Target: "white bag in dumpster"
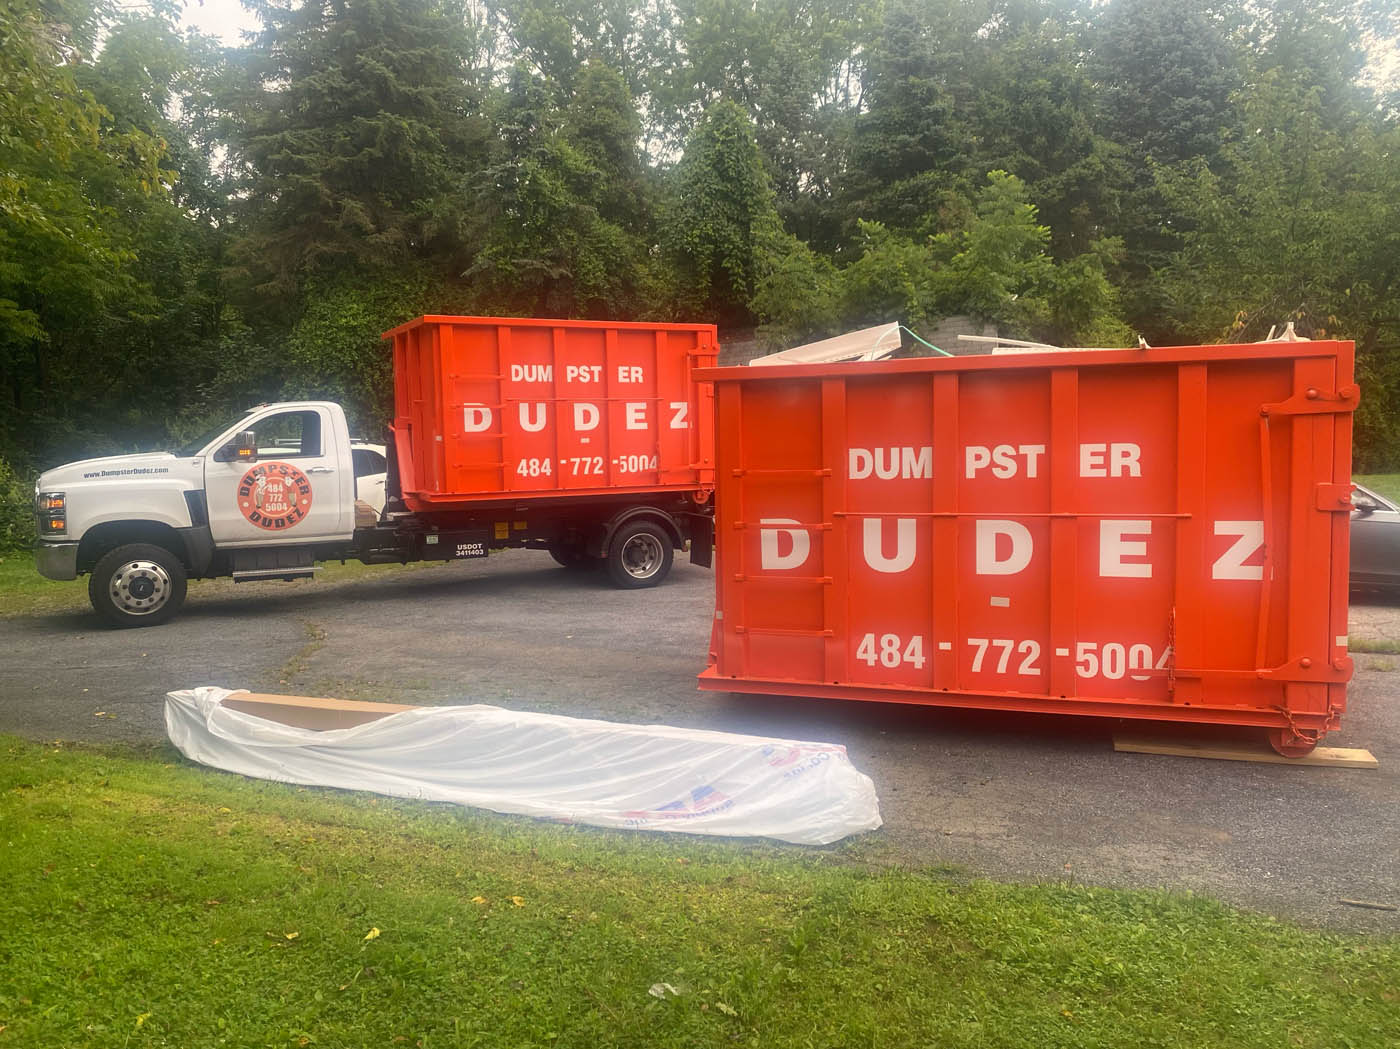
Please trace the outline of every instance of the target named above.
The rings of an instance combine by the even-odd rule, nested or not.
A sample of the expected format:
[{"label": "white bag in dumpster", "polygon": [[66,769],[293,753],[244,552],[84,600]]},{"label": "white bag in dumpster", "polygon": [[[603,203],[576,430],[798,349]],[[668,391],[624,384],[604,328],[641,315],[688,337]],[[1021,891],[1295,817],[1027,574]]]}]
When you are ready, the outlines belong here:
[{"label": "white bag in dumpster", "polygon": [[512,711],[485,705],[410,708],[352,728],[319,731],[293,727],[220,705],[233,690],[204,687],[168,693],[164,713],[169,739],[190,760],[247,776],[297,784],[327,786],[478,807],[496,811],[607,827],[772,838],[800,844],[824,844],[882,825],[873,781],[853,767],[843,746],[661,726],[643,726]]}]

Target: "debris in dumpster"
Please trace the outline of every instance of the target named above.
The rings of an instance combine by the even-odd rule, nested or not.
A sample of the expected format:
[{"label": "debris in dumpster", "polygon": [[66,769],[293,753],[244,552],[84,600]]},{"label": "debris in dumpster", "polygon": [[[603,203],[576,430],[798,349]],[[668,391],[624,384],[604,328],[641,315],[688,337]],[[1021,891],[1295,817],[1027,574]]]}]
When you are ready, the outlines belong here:
[{"label": "debris in dumpster", "polygon": [[773,838],[799,844],[825,844],[882,826],[873,781],[853,767],[843,746],[656,725],[634,725],[507,710],[493,706],[411,707],[308,697],[270,696],[207,686],[166,694],[165,717],[168,737],[185,756],[202,764],[256,778],[474,806],[500,812],[614,828]]}]

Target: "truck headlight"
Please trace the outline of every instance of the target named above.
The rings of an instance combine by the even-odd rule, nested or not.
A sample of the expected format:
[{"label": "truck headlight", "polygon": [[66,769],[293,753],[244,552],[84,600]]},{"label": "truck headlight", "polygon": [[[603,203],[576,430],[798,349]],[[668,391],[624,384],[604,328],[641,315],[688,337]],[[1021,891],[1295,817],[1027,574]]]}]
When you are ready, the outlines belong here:
[{"label": "truck headlight", "polygon": [[38,533],[41,538],[47,536],[66,536],[66,494],[62,492],[39,492],[36,501],[36,507],[38,522]]}]

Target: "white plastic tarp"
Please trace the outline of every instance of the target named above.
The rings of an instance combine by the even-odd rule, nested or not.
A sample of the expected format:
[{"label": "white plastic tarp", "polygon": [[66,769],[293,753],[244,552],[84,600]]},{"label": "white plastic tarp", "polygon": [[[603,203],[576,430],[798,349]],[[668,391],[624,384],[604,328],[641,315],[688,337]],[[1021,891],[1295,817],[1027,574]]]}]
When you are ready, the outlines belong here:
[{"label": "white plastic tarp", "polygon": [[512,711],[485,705],[413,708],[352,728],[321,731],[293,727],[220,705],[232,690],[202,687],[167,694],[165,709],[167,733],[177,748],[192,761],[247,776],[297,784],[327,786],[478,807],[495,811],[606,827],[771,838],[801,844],[823,844],[882,826],[873,781],[853,767],[843,746],[662,726],[643,726]]}]

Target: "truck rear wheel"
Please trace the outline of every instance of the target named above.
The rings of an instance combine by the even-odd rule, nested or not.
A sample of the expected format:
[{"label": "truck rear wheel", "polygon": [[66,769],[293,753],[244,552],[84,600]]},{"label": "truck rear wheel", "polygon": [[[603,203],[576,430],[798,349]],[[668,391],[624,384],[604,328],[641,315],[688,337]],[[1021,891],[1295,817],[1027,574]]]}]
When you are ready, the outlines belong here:
[{"label": "truck rear wheel", "polygon": [[157,625],[170,619],[184,603],[187,590],[187,574],[181,561],[165,548],[151,544],[129,544],[115,548],[102,557],[93,568],[89,581],[89,596],[94,609],[112,624],[125,628]]},{"label": "truck rear wheel", "polygon": [[625,589],[638,589],[656,586],[669,572],[674,558],[674,549],[670,535],[661,524],[644,519],[624,524],[612,537],[606,559],[607,572],[616,586]]}]

